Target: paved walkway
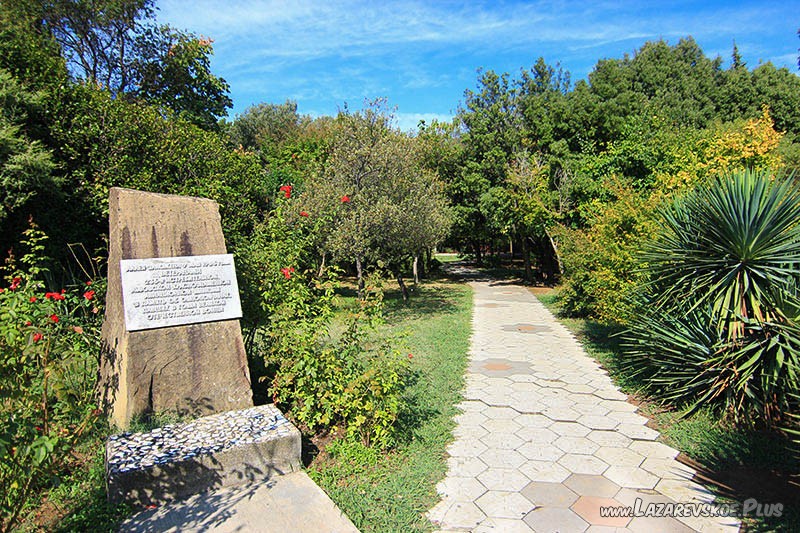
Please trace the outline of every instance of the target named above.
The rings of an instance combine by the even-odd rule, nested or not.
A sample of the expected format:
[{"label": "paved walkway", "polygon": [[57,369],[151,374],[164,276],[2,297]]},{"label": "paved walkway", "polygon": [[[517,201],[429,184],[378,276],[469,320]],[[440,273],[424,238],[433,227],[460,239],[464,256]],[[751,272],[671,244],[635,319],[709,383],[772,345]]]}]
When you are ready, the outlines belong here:
[{"label": "paved walkway", "polygon": [[606,372],[585,353],[577,341],[544,307],[528,289],[498,281],[476,279],[470,283],[474,290],[473,332],[466,386],[454,442],[449,446],[448,475],[437,487],[443,499],[429,513],[429,517],[442,531],[577,532],[633,531],[645,533],[703,531],[737,532],[740,524],[733,518],[669,517],[602,518],[600,506],[634,506],[639,498],[642,513],[653,503],[706,503],[715,500],[710,491],[690,481],[695,471],[675,460],[678,451],[658,442],[659,433],[645,425],[648,419],[635,413],[637,408],[612,383]]}]

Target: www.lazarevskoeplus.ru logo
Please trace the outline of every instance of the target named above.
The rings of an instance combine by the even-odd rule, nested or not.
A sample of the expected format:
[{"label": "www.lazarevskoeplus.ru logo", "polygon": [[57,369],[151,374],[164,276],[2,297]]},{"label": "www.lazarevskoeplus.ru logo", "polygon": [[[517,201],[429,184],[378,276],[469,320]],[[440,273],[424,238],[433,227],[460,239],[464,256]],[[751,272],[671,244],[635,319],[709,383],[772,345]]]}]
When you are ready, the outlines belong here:
[{"label": "www.lazarevskoeplus.ru logo", "polygon": [[645,504],[641,498],[636,498],[633,506],[600,506],[600,516],[609,518],[616,517],[669,517],[678,518],[701,517],[745,517],[749,516],[762,517],[781,517],[784,507],[782,503],[765,503],[759,502],[754,498],[750,498],[741,503],[737,502],[727,503],[705,503],[701,502],[681,503],[665,502],[661,503],[653,502]]}]

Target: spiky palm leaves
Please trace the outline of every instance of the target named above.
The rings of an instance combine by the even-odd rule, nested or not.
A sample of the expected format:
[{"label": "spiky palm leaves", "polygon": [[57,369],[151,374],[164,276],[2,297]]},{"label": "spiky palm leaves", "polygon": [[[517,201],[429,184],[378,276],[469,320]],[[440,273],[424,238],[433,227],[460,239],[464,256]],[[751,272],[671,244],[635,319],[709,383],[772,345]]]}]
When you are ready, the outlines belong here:
[{"label": "spiky palm leaves", "polygon": [[718,178],[709,186],[696,189],[664,210],[662,235],[643,252],[643,264],[650,278],[640,316],[625,335],[626,363],[645,378],[652,392],[675,403],[690,403],[693,410],[704,405],[719,406],[738,419],[755,419],[769,423],[777,421],[791,400],[789,395],[800,387],[800,341],[798,285],[800,278],[800,187],[791,179],[773,179],[768,173],[747,171]]}]

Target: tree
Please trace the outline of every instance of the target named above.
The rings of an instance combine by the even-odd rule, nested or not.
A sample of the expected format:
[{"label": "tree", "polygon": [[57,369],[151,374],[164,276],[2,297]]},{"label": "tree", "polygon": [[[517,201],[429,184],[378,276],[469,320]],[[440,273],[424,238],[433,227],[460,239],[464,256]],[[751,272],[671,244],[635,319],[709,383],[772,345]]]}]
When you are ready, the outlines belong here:
[{"label": "tree", "polygon": [[78,79],[105,89],[115,96],[126,95],[142,99],[173,112],[206,129],[216,129],[218,118],[224,116],[232,105],[227,82],[211,73],[209,57],[213,51],[210,40],[163,25],[155,26],[153,22],[155,12],[154,0],[56,0],[47,4],[43,14],[45,25],[58,44],[72,74]]},{"label": "tree", "polygon": [[317,212],[311,215],[331,217],[331,227],[324,246],[326,251],[340,260],[354,261],[356,268],[360,296],[364,289],[364,271],[367,264],[384,264],[395,276],[405,299],[409,296],[403,277],[403,268],[410,259],[441,241],[447,230],[446,200],[436,177],[423,171],[421,154],[416,141],[391,127],[392,117],[380,99],[358,113],[343,111],[337,119],[338,126],[328,159],[320,175],[313,179],[306,191],[306,205],[314,205]]},{"label": "tree", "polygon": [[132,93],[150,103],[173,111],[179,116],[205,129],[216,129],[219,117],[225,116],[233,104],[229,94],[229,85],[225,80],[212,74],[210,68],[210,56],[213,52],[211,40],[190,34],[179,32],[167,25],[147,29],[137,36],[135,43],[139,57],[133,64],[136,85]]},{"label": "tree", "polygon": [[2,237],[0,245],[4,251],[12,247],[17,238],[28,223],[29,205],[41,192],[54,187],[53,172],[55,165],[51,155],[39,142],[31,139],[26,133],[26,126],[33,108],[40,106],[41,95],[28,92],[5,70],[0,69],[0,225]]},{"label": "tree", "polygon": [[41,3],[30,0],[0,0],[0,68],[7,70],[10,74],[26,86],[34,90],[42,89],[48,86],[58,86],[67,80],[67,72],[65,62],[61,57],[59,47],[43,22],[44,17]]},{"label": "tree", "polygon": [[136,40],[143,28],[143,22],[154,17],[154,0],[55,0],[46,4],[44,15],[46,25],[60,46],[69,67],[76,77],[104,87],[116,94],[130,90],[136,81],[135,62],[139,59]]}]

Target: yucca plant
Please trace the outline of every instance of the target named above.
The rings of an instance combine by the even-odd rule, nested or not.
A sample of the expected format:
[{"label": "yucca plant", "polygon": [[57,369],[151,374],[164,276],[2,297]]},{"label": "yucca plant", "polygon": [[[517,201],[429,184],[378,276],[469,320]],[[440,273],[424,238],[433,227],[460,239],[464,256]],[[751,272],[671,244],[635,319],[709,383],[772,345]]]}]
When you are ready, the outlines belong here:
[{"label": "yucca plant", "polygon": [[798,325],[798,281],[800,277],[800,187],[790,178],[774,178],[767,172],[744,171],[720,177],[707,186],[697,188],[662,211],[663,228],[657,239],[646,247],[642,255],[643,267],[652,281],[646,288],[640,317],[634,320],[625,336],[626,364],[645,378],[651,391],[674,403],[690,403],[693,410],[703,405],[718,405],[737,419],[775,423],[791,402],[789,393],[800,389],[800,329]]}]

